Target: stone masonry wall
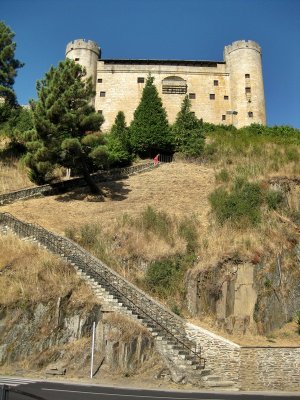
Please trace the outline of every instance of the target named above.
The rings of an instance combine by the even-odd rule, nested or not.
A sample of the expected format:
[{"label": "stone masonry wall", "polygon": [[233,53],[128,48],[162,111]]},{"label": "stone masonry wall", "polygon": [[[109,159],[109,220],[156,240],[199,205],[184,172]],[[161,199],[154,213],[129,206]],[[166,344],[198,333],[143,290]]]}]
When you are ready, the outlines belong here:
[{"label": "stone masonry wall", "polygon": [[240,381],[242,390],[273,390],[300,391],[300,347],[296,348],[286,348],[262,347],[250,348],[242,347],[241,352]]},{"label": "stone masonry wall", "polygon": [[213,372],[213,374],[219,375],[228,380],[234,382],[239,386],[240,353],[241,349],[240,346],[203,328],[201,328],[189,323],[186,326],[186,331],[189,337],[201,346],[202,352],[201,356],[206,360],[205,367]]}]

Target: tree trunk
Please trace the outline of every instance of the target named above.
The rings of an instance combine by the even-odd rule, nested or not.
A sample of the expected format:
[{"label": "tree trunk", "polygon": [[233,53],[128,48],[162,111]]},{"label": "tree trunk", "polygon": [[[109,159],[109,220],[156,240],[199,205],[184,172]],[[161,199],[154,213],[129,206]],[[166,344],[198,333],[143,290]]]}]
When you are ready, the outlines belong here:
[{"label": "tree trunk", "polygon": [[100,191],[97,185],[88,172],[84,172],[83,174],[84,178],[87,183],[88,187],[89,187],[92,194],[100,194]]},{"label": "tree trunk", "polygon": [[91,176],[85,163],[83,163],[83,176],[89,188],[90,188],[90,192],[93,194],[100,194],[100,191],[97,185]]}]

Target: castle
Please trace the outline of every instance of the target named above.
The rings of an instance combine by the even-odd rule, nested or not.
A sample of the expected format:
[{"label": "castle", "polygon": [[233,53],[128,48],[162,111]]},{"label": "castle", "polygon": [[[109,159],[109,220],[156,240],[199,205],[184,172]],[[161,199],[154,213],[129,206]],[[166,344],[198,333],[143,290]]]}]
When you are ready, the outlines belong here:
[{"label": "castle", "polygon": [[256,42],[243,40],[234,42],[224,48],[224,61],[176,60],[116,59],[101,59],[101,51],[98,45],[94,41],[79,39],[68,43],[66,50],[66,57],[74,60],[86,68],[87,75],[92,77],[96,94],[94,104],[96,111],[103,114],[105,121],[102,126],[102,130],[108,130],[112,125],[118,112],[123,111],[126,117],[127,125],[132,121],[134,112],[139,103],[147,77],[150,72],[167,113],[169,122],[173,124],[180,109],[184,96],[188,95],[192,105],[192,110],[198,118],[202,118],[206,122],[217,124],[233,125],[239,128],[253,123],[266,124],[264,92],[261,59],[261,48]]}]

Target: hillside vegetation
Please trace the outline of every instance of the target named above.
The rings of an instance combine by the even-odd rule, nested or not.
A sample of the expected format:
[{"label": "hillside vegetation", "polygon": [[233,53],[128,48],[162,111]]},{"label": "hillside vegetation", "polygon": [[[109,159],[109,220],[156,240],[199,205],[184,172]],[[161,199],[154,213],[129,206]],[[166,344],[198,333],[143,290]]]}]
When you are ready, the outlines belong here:
[{"label": "hillside vegetation", "polygon": [[[77,241],[120,273],[170,306],[173,311],[189,317],[186,278],[189,271],[201,271],[215,265],[225,258],[237,256],[254,266],[262,265],[259,275],[263,284],[264,296],[277,291],[284,300],[290,295],[291,280],[299,281],[299,261],[295,246],[299,241],[300,198],[298,184],[300,157],[298,131],[283,127],[268,132],[267,128],[253,127],[240,130],[208,127],[204,156],[199,160],[179,161],[163,165],[155,170],[123,180],[103,183],[100,187],[101,195],[93,196],[81,189],[62,195],[19,202],[3,207],[1,211],[8,211],[17,217],[32,222],[36,222],[49,229],[64,234]],[[293,305],[285,322],[293,320],[285,336],[297,342],[296,310]],[[280,289],[273,287],[272,275],[280,258],[281,272],[286,282]],[[279,181],[283,177],[291,184],[285,192],[280,185],[270,187],[268,180],[275,177]],[[206,314],[201,314],[201,324],[206,322],[215,329],[213,312],[208,308]]]}]

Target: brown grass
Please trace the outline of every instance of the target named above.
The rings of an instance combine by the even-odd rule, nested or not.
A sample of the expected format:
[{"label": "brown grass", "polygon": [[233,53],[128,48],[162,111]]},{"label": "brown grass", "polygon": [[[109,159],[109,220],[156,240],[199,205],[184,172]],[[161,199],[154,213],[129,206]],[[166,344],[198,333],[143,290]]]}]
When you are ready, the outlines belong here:
[{"label": "brown grass", "polygon": [[30,181],[28,177],[25,169],[15,160],[10,160],[9,163],[0,162],[0,193],[3,193],[17,190],[26,187],[31,187],[35,185]]},{"label": "brown grass", "polygon": [[256,335],[249,333],[239,335],[237,334],[229,334],[224,330],[217,329],[215,325],[215,320],[211,317],[207,316],[200,319],[196,318],[189,318],[188,321],[193,324],[198,325],[218,335],[220,335],[242,346],[251,346],[255,347],[257,346],[280,347],[286,347],[290,346],[294,347],[300,346],[300,337],[297,331],[297,324],[295,320],[286,324],[280,329],[273,331],[272,334],[266,336]]},{"label": "brown grass", "polygon": [[19,218],[29,222],[36,222],[47,228],[62,234],[69,227],[78,227],[86,223],[98,221],[106,228],[118,222],[121,215],[126,213],[132,216],[137,216],[149,205],[157,210],[166,212],[171,216],[183,217],[189,215],[196,215],[202,226],[207,224],[207,215],[209,208],[207,196],[214,188],[214,171],[208,168],[189,164],[173,163],[147,173],[131,176],[127,179],[114,182],[108,182],[101,184],[101,189],[105,195],[96,201],[86,193],[79,190],[71,194],[20,201],[3,207],[0,211],[7,211]]},{"label": "brown grass", "polygon": [[72,299],[75,304],[85,304],[94,301],[92,292],[75,273],[73,269],[63,262],[57,257],[53,255],[33,244],[23,241],[12,235],[4,236],[0,235],[0,304],[6,306],[12,305],[16,303],[20,304],[48,301],[60,296],[64,296],[72,290]]}]

